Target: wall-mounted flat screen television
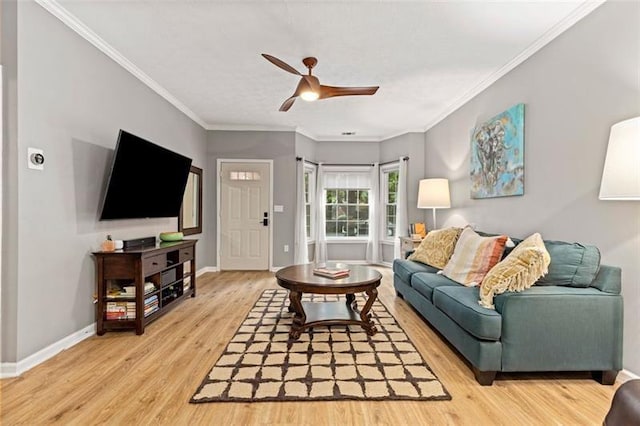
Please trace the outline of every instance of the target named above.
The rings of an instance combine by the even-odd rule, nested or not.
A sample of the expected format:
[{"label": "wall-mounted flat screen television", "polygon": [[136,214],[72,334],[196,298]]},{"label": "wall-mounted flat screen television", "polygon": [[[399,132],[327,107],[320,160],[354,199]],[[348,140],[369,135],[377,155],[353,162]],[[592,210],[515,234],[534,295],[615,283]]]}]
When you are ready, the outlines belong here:
[{"label": "wall-mounted flat screen television", "polygon": [[104,200],[100,220],[119,219],[177,217],[180,210],[192,160],[188,158],[125,131],[120,130]]}]

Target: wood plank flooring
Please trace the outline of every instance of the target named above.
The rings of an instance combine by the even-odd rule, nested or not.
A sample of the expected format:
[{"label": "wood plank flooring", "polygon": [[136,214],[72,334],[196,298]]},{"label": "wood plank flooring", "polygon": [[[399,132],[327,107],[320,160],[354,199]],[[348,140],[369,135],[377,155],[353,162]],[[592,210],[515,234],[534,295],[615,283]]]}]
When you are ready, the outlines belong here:
[{"label": "wood plank flooring", "polygon": [[324,402],[230,403],[188,404],[189,400],[263,290],[277,287],[273,274],[268,272],[226,272],[205,274],[199,278],[198,297],[183,302],[172,311],[149,326],[141,337],[131,332],[112,332],[86,340],[16,378],[1,380],[0,423],[6,425],[62,424],[67,425],[118,424],[216,425],[241,424],[360,424],[545,425],[555,424],[574,425],[601,424],[610,404],[615,387],[601,385],[591,379],[588,373],[546,374],[500,374],[492,387],[479,387],[465,361],[401,299],[395,297],[390,269],[378,268],[384,275],[379,297],[396,318],[451,395],[452,401]]}]

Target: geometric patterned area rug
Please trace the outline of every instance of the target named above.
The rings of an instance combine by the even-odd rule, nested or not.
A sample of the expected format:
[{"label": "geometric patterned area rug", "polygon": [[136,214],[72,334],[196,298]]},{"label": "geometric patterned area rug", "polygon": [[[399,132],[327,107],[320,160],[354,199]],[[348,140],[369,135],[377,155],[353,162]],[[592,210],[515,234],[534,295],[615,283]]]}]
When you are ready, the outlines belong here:
[{"label": "geometric patterned area rug", "polygon": [[[293,317],[288,311],[288,291],[283,289],[264,291],[241,325],[223,353],[191,399],[190,403],[219,402],[365,400],[451,400],[450,395],[435,376],[396,321],[381,302],[377,300],[370,311],[378,333],[369,337],[360,326],[339,326],[317,327],[305,330],[298,340],[290,340],[288,335]],[[335,295],[303,294],[303,301],[331,301],[344,300]],[[359,307],[364,306],[365,298],[360,294],[355,296]]]}]

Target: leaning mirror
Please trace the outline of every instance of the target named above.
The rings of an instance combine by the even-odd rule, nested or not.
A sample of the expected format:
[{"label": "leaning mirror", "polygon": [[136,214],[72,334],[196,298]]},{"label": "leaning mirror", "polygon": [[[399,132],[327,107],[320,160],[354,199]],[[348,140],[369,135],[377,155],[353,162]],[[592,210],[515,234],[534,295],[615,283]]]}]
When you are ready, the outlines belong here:
[{"label": "leaning mirror", "polygon": [[202,169],[191,165],[191,167],[184,194],[182,206],[178,220],[178,230],[182,232],[186,235],[198,234],[202,232]]}]

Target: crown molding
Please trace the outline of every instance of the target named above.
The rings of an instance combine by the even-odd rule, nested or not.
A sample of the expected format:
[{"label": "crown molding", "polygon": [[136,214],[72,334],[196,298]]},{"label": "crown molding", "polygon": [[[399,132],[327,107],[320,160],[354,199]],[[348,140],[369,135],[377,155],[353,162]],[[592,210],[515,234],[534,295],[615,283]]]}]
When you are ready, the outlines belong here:
[{"label": "crown molding", "polygon": [[207,123],[154,80],[84,24],[55,0],[34,0],[38,4],[66,25],[75,32],[93,45],[106,55],[117,63],[184,114],[205,129],[207,128]]},{"label": "crown molding", "polygon": [[375,137],[362,137],[357,135],[343,136],[320,136],[316,139],[317,138],[310,138],[319,143],[328,142],[348,142],[352,143],[373,142],[381,142],[385,138]]},{"label": "crown molding", "polygon": [[380,141],[385,141],[401,136],[406,135],[404,134],[417,133],[424,134],[425,132],[426,131],[422,128],[418,128],[420,129],[411,129],[404,131],[397,132],[389,134],[384,137],[381,138]]},{"label": "crown molding", "polygon": [[297,128],[286,126],[274,126],[234,124],[208,124],[205,128],[206,130],[223,131],[258,131],[281,132],[295,132]]},{"label": "crown molding", "polygon": [[317,136],[307,130],[299,126],[295,128],[295,132],[308,138],[314,141],[315,142],[317,142]]},{"label": "crown molding", "polygon": [[216,124],[207,123],[190,109],[84,24],[55,0],[34,0],[42,7],[125,69],[172,105],[206,130],[249,131],[286,131],[299,133],[317,142],[328,141],[371,142],[379,142],[409,133],[427,131],[439,123],[519,65],[587,15],[603,4],[606,0],[585,1],[570,14],[554,26],[522,52],[506,64],[466,92],[433,118],[425,127],[413,130],[409,129],[397,132],[381,137],[371,137],[355,139],[351,136],[326,136],[316,135],[300,127]]},{"label": "crown molding", "polygon": [[555,25],[523,51],[506,64],[458,98],[427,124],[422,130],[425,132],[432,128],[486,89],[545,46],[576,23],[607,1],[605,0],[585,1],[562,20]]}]

